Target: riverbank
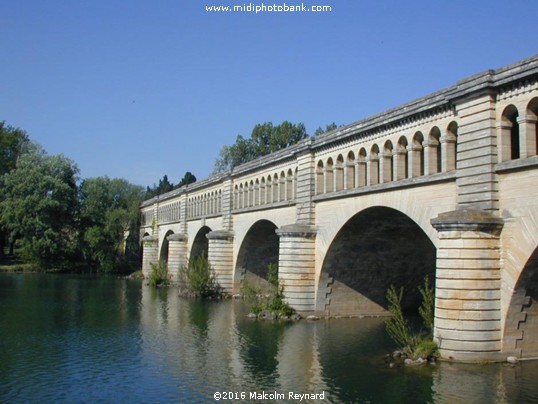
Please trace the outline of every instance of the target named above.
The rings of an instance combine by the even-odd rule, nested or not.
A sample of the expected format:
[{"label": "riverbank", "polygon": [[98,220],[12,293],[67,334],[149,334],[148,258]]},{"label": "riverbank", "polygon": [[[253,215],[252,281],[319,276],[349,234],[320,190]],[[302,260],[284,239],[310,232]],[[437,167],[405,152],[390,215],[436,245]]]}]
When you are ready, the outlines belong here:
[{"label": "riverbank", "polygon": [[5,256],[0,259],[0,272],[37,272],[38,270],[31,264],[26,263],[22,261],[15,256]]}]

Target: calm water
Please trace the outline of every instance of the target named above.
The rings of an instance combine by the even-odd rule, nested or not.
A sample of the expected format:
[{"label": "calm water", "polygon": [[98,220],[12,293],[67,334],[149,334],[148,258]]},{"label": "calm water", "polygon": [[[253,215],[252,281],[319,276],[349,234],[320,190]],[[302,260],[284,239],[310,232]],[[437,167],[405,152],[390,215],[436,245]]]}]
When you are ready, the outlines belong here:
[{"label": "calm water", "polygon": [[[247,310],[241,302],[197,302],[180,299],[175,289],[157,290],[144,286],[139,282],[113,278],[31,274],[0,274],[0,403],[123,403],[214,402],[214,392],[249,392],[308,393],[325,393],[325,402],[417,403],[436,402],[511,403],[538,402],[538,362],[528,362],[515,366],[503,365],[459,365],[444,363],[427,367],[391,369],[384,363],[384,354],[393,347],[385,334],[382,322],[376,319],[347,319],[289,324],[251,321],[245,317]],[[244,400],[248,402],[272,402],[266,401]]]}]

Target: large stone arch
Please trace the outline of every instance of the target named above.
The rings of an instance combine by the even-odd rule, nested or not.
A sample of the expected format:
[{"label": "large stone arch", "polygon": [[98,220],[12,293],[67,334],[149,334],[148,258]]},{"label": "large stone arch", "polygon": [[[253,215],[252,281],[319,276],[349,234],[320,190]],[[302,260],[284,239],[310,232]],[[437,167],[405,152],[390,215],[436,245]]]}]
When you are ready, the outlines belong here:
[{"label": "large stone arch", "polygon": [[374,206],[363,210],[351,217],[340,229],[332,241],[323,260],[318,287],[317,310],[323,310],[330,315],[386,315],[386,293],[391,284],[397,287],[403,286],[405,291],[402,307],[409,312],[415,312],[420,304],[420,296],[417,287],[423,283],[424,276],[428,275],[431,281],[435,278],[436,256],[436,248],[428,236],[417,223],[404,213],[395,209],[381,206]]},{"label": "large stone arch", "polygon": [[267,280],[268,264],[274,264],[278,265],[279,257],[279,239],[276,233],[277,226],[272,221],[263,219],[255,222],[249,229],[245,235],[241,244],[237,257],[234,275],[235,283],[239,284],[244,276],[256,284],[263,284]]},{"label": "large stone arch", "polygon": [[159,255],[159,261],[166,262],[164,263],[168,262],[169,249],[169,245],[168,236],[175,234],[172,230],[168,230],[165,234],[162,241],[160,250]]},{"label": "large stone arch", "polygon": [[193,241],[190,252],[190,259],[193,259],[203,255],[208,258],[209,242],[206,235],[213,230],[209,226],[204,226],[199,229]]},{"label": "large stone arch", "polygon": [[504,350],[511,354],[515,354],[523,358],[534,358],[538,357],[538,245],[524,267],[516,284],[513,292],[507,312],[503,338],[504,346]]}]

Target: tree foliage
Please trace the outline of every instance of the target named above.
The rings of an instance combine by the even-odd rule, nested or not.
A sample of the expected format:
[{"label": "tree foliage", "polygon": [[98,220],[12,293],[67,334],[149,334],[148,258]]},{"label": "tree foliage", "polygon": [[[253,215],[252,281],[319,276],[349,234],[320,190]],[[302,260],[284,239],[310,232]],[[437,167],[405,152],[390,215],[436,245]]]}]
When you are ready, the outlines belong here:
[{"label": "tree foliage", "polygon": [[29,139],[25,131],[5,124],[5,121],[0,121],[0,177],[15,168],[17,159],[29,145]]},{"label": "tree foliage", "polygon": [[111,179],[107,177],[98,177],[84,180],[80,187],[80,198],[81,248],[85,262],[103,272],[110,272],[129,268],[129,262],[135,259],[136,253],[129,254],[138,246],[139,205],[144,196],[142,187],[133,185],[123,179]]},{"label": "tree foliage", "polygon": [[327,132],[331,131],[337,128],[338,127],[336,123],[334,122],[333,122],[327,125],[326,126],[324,130],[321,126],[317,128],[314,134],[316,136],[320,135]]},{"label": "tree foliage", "polygon": [[11,236],[21,240],[23,254],[26,259],[42,268],[57,267],[73,259],[76,251],[77,243],[76,219],[79,206],[77,198],[77,182],[78,168],[74,162],[61,155],[48,155],[37,145],[32,149],[18,157],[15,168],[3,176],[3,193],[4,197],[0,204],[0,220]]},{"label": "tree foliage", "polygon": [[307,137],[306,129],[303,123],[293,124],[285,120],[282,124],[275,126],[270,122],[256,125],[253,129],[250,138],[246,140],[243,136],[238,135],[234,144],[230,146],[223,146],[220,152],[220,156],[215,163],[214,172],[223,172],[245,163],[254,159],[288,147]]},{"label": "tree foliage", "polygon": [[158,185],[154,184],[151,188],[148,186],[145,193],[145,199],[149,199],[156,196],[169,192],[173,190],[192,183],[196,182],[196,177],[189,171],[187,171],[179,183],[175,185],[169,181],[168,176],[165,174],[161,180],[160,179]]},{"label": "tree foliage", "polygon": [[[27,134],[23,130],[6,125],[5,121],[0,121],[0,203],[6,195],[2,192],[3,186],[3,176],[15,168],[18,157],[27,149],[30,142]],[[4,256],[4,246],[9,239],[9,232],[4,228],[0,221],[0,257]],[[13,240],[10,244],[10,252],[12,253],[14,243]]]},{"label": "tree foliage", "polygon": [[175,188],[180,188],[180,187],[195,183],[197,180],[195,176],[189,171],[188,170],[180,181]]}]

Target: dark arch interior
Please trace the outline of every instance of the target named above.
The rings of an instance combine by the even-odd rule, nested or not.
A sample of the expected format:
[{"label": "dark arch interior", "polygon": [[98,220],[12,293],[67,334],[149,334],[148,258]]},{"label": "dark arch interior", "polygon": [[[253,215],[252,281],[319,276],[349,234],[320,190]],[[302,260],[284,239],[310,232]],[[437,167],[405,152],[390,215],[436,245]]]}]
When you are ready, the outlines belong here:
[{"label": "dark arch interior", "polygon": [[401,212],[386,207],[374,207],[357,214],[344,225],[335,238],[329,249],[323,264],[318,293],[329,315],[371,315],[386,314],[387,303],[386,294],[390,285],[405,288],[402,306],[407,313],[416,314],[421,301],[421,296],[417,288],[423,284],[424,278],[427,274],[432,285],[435,278],[436,250],[430,239],[416,223]]},{"label": "dark arch interior", "polygon": [[209,241],[206,236],[211,230],[208,226],[203,226],[198,232],[194,240],[193,244],[191,248],[190,259],[193,259],[203,255],[208,258],[208,251]]},{"label": "dark arch interior", "polygon": [[168,236],[174,234],[173,231],[169,230],[165,235],[163,241],[159,257],[160,261],[167,262],[168,260],[169,247]]},{"label": "dark arch interior", "polygon": [[237,260],[236,269],[236,274],[240,275],[244,274],[255,279],[263,279],[267,280],[268,265],[272,263],[278,265],[279,255],[279,239],[276,233],[277,226],[271,222],[266,220],[260,220],[253,225],[247,233],[241,245]]}]

